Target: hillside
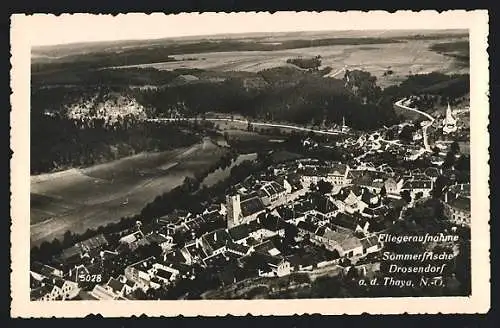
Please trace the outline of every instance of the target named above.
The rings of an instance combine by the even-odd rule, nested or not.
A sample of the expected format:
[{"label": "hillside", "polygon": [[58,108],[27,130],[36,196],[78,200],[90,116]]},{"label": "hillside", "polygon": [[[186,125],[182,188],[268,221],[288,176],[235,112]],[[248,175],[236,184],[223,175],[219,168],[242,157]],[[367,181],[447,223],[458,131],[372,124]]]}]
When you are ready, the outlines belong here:
[{"label": "hillside", "polygon": [[453,101],[469,93],[469,75],[447,75],[439,73],[411,75],[400,84],[382,89],[378,84],[375,76],[363,70],[347,70],[342,78],[325,77],[322,70],[306,70],[291,66],[282,66],[256,72],[225,72],[196,69],[182,69],[171,71],[133,68],[116,70],[91,70],[73,75],[71,83],[65,83],[72,75],[58,71],[52,74],[36,75],[32,83],[31,113],[32,117],[32,174],[99,163],[144,151],[161,151],[191,144],[198,139],[190,127],[185,132],[176,126],[159,126],[143,121],[147,117],[182,117],[203,116],[209,112],[237,114],[259,121],[276,121],[319,126],[341,123],[344,117],[350,127],[359,130],[371,130],[397,123],[398,119],[392,106],[395,100],[415,94],[422,100],[421,109],[430,108],[437,102]]}]

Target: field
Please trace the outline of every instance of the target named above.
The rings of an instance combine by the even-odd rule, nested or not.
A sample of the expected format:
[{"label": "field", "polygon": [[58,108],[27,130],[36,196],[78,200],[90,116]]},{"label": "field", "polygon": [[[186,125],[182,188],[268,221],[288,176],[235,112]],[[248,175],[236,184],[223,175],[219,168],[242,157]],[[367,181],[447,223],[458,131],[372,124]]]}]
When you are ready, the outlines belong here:
[{"label": "field", "polygon": [[[322,59],[322,66],[332,66],[332,76],[341,77],[343,68],[351,69],[360,69],[368,71],[377,77],[381,86],[390,85],[399,82],[410,73],[416,74],[436,71],[444,73],[468,73],[468,68],[457,65],[456,59],[429,49],[437,40],[410,40],[405,43],[395,43],[360,45],[335,45],[271,51],[249,51],[209,52],[174,56],[178,61],[153,63],[149,64],[126,66],[120,67],[151,67],[161,70],[172,70],[180,68],[195,68],[219,71],[244,71],[255,72],[274,67],[291,65],[286,63],[287,59],[301,56],[305,58],[320,55]],[[384,76],[384,72],[392,70],[393,74]],[[181,60],[187,57],[194,60]],[[451,38],[450,42],[456,40]]]},{"label": "field", "polygon": [[211,142],[208,138],[201,143],[187,148],[158,153],[145,153],[83,169],[73,169],[62,172],[31,177],[31,204],[30,208],[31,222],[31,245],[36,245],[45,240],[49,240],[62,236],[67,229],[77,233],[84,231],[89,228],[93,228],[139,213],[143,207],[157,196],[174,188],[182,183],[186,176],[193,176],[218,160],[225,151]]}]

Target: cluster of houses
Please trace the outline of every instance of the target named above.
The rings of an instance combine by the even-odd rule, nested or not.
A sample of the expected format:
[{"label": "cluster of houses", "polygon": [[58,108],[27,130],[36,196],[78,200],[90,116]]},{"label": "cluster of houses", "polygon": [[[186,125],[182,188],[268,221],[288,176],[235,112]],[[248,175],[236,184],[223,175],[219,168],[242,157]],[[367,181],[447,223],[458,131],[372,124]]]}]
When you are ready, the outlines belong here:
[{"label": "cluster of houses", "polygon": [[[32,266],[32,300],[52,300],[73,298],[80,291],[77,276],[90,274],[89,268],[95,260],[118,256],[122,251],[133,252],[142,246],[154,244],[161,248],[162,254],[124,264],[123,273],[98,283],[84,296],[88,299],[128,299],[138,288],[145,292],[150,289],[167,288],[179,279],[194,279],[193,265],[207,267],[215,263],[235,263],[243,270],[256,267],[259,276],[283,276],[302,266],[296,264],[298,256],[282,255],[279,245],[286,236],[286,227],[295,226],[297,233],[294,241],[306,240],[337,255],[339,259],[343,258],[356,259],[381,250],[384,245],[378,242],[377,233],[391,208],[409,206],[417,199],[429,197],[441,170],[433,167],[401,173],[384,164],[377,167],[369,163],[348,164],[310,159],[299,159],[294,161],[274,165],[265,172],[249,177],[229,190],[223,203],[209,205],[203,213],[195,214],[178,211],[153,220],[154,229],[144,229],[138,220],[136,227],[118,238],[118,248],[109,250],[107,238],[100,235],[78,243],[62,252],[57,260],[70,268],[68,273],[45,265]],[[447,188],[445,203],[445,214],[456,224],[470,224],[470,187],[466,185],[457,185]],[[331,191],[326,192],[320,191],[318,186],[322,181],[331,184]],[[173,237],[180,234],[188,236],[181,245],[176,245]],[[408,205],[402,196],[405,191],[412,198]]]},{"label": "cluster of houses", "polygon": [[35,301],[41,300],[48,301],[72,299],[77,295],[79,290],[78,283],[64,278],[63,271],[48,265],[37,262],[31,264],[30,273],[30,300]]}]

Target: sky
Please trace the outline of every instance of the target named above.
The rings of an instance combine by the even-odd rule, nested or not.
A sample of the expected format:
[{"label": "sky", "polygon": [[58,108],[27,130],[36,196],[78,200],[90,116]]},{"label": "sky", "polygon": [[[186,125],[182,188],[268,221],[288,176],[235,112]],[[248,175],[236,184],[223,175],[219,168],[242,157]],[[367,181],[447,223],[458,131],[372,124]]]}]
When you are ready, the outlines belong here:
[{"label": "sky", "polygon": [[426,11],[416,12],[406,11],[393,14],[381,11],[367,13],[359,12],[330,12],[312,13],[308,12],[248,13],[186,13],[174,15],[167,15],[160,13],[147,15],[139,13],[118,15],[66,14],[59,16],[44,14],[36,14],[24,17],[29,23],[24,30],[32,46],[50,45],[83,42],[89,42],[119,40],[154,39],[158,38],[233,33],[345,30],[416,29],[455,29],[466,28],[471,16],[466,11],[449,11],[440,14],[434,11]]}]

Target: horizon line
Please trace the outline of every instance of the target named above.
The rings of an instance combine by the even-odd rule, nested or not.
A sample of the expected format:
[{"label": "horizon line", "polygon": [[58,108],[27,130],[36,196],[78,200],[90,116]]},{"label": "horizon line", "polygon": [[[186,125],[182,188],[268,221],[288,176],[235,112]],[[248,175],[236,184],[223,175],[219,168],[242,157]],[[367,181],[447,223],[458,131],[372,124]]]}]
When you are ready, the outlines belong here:
[{"label": "horizon line", "polygon": [[[452,31],[461,34],[458,32],[468,32],[468,28],[445,28],[441,29],[437,28],[429,28],[424,27],[416,29],[382,29],[378,28],[370,29],[347,29],[309,30],[300,30],[278,31],[259,31],[237,32],[212,33],[208,34],[190,34],[174,36],[169,36],[149,38],[116,39],[89,41],[79,41],[64,43],[45,44],[37,45],[32,45],[31,50],[40,50],[63,46],[82,46],[88,44],[103,44],[117,42],[115,43],[140,42],[182,39],[216,37],[222,38],[222,36],[233,36],[249,34],[258,35],[301,33],[311,33],[320,32],[324,33],[335,32],[349,32],[353,31],[360,32],[366,31],[368,32],[385,31],[412,32],[425,31],[425,33],[434,32],[439,32]],[[360,36],[358,37],[355,36],[347,38],[363,38]],[[382,36],[374,36],[377,38],[385,38]]]}]

